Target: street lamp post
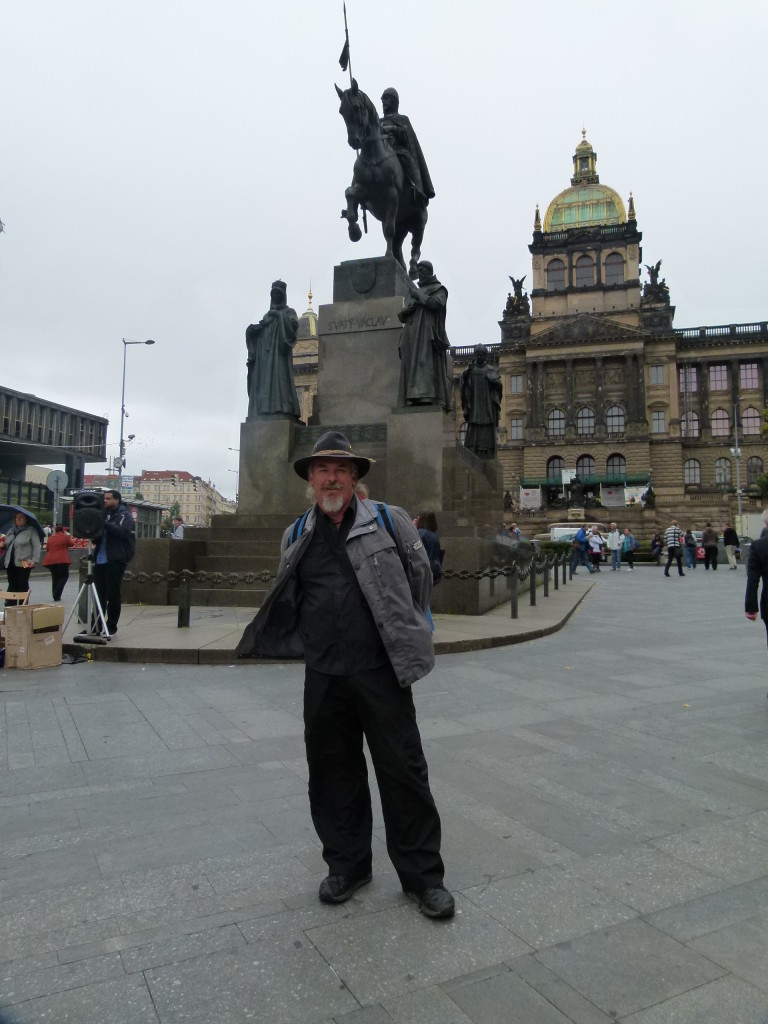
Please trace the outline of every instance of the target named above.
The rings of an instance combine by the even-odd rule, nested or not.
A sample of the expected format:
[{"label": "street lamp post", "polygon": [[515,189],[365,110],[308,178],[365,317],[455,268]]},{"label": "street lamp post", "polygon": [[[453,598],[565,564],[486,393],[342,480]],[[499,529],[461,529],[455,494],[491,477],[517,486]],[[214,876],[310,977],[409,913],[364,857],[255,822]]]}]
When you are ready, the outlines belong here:
[{"label": "street lamp post", "polygon": [[125,447],[124,430],[125,408],[125,391],[126,369],[127,347],[130,345],[154,345],[155,341],[151,339],[144,341],[136,341],[123,338],[122,343],[124,347],[124,353],[122,379],[121,412],[119,449],[118,480],[118,490],[122,493],[123,470],[125,466]]}]

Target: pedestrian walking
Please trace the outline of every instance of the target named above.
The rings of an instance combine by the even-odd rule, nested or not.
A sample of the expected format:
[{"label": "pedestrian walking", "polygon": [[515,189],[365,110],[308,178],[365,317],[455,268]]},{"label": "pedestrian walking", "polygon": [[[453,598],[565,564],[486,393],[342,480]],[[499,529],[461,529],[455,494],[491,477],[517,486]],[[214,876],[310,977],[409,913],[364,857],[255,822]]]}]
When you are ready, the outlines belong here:
[{"label": "pedestrian walking", "polygon": [[670,573],[669,571],[672,561],[676,561],[679,575],[684,576],[682,565],[682,535],[677,521],[674,519],[670,526],[665,530],[664,541],[667,548],[667,560],[664,572],[664,577],[669,577]]},{"label": "pedestrian walking", "polygon": [[588,546],[588,533],[583,525],[579,527],[572,543],[573,553],[570,569],[571,576],[577,575],[577,567],[582,564],[586,566],[590,575],[595,571],[589,559]]},{"label": "pedestrian walking", "polygon": [[736,563],[736,553],[739,547],[739,538],[737,533],[731,523],[725,523],[723,531],[723,542],[730,569],[735,570],[739,569]]},{"label": "pedestrian walking", "polygon": [[607,536],[607,545],[611,555],[611,571],[620,571],[623,543],[623,537],[615,522],[610,523],[610,530]]},{"label": "pedestrian walking", "polygon": [[49,571],[51,575],[52,599],[55,603],[61,601],[64,589],[68,580],[71,563],[69,549],[75,546],[75,541],[66,530],[64,524],[56,524],[55,532],[49,536],[44,557],[42,563]]},{"label": "pedestrian walking", "polygon": [[702,544],[705,554],[704,564],[707,571],[711,568],[717,572],[718,546],[718,537],[717,530],[712,527],[711,523],[707,522],[704,530],[702,534]]},{"label": "pedestrian walking", "polygon": [[605,544],[605,540],[600,533],[597,525],[593,525],[588,538],[589,556],[595,571],[601,572],[600,564],[603,558],[603,549]]},{"label": "pedestrian walking", "polygon": [[[768,640],[768,532],[764,529],[759,539],[751,543],[747,567],[747,581],[745,597],[745,614],[748,620],[756,621],[758,610],[766,628],[766,634]],[[768,507],[762,513],[763,522],[768,528]],[[762,581],[762,586],[758,605],[758,590]]]},{"label": "pedestrian walking", "polygon": [[638,545],[636,539],[629,528],[625,528],[622,543],[622,548],[623,556],[627,562],[628,571],[633,571],[634,567],[634,552]]},{"label": "pedestrian walking", "polygon": [[313,488],[316,504],[283,533],[278,576],[237,647],[237,657],[303,657],[305,661],[304,719],[311,813],[329,872],[318,888],[321,902],[340,905],[371,880],[373,816],[363,740],[367,743],[379,785],[388,851],[404,890],[430,918],[451,918],[455,909],[453,896],[444,886],[440,819],[431,793],[410,685],[430,672],[435,662],[427,614],[433,574],[422,542],[406,511],[355,497],[358,476],[366,474],[373,460],[353,452],[349,439],[339,431],[328,431],[317,440],[311,456],[296,460],[294,470]]},{"label": "pedestrian walking", "polygon": [[697,542],[692,529],[690,528],[685,531],[684,538],[685,565],[687,569],[696,569],[696,558]]}]

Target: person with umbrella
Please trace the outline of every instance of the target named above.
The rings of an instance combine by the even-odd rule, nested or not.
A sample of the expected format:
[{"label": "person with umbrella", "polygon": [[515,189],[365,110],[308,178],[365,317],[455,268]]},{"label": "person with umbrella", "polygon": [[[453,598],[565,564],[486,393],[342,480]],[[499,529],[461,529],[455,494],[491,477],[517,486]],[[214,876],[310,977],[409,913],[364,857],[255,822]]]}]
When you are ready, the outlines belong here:
[{"label": "person with umbrella", "polygon": [[[17,509],[14,512],[13,523],[3,535],[5,562],[8,584],[8,590],[14,592],[25,592],[29,590],[29,579],[32,568],[40,561],[42,528],[34,517],[25,510]],[[7,599],[6,605],[14,605],[21,602]]]}]

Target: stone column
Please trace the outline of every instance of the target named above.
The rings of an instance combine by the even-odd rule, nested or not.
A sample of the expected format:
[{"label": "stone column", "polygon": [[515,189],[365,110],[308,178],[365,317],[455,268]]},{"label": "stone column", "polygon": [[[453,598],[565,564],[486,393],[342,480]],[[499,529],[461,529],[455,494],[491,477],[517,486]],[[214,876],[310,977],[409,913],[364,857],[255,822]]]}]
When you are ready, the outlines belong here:
[{"label": "stone column", "polygon": [[634,357],[631,353],[625,354],[625,397],[627,418],[627,422],[635,422],[636,418],[636,388],[634,362]]},{"label": "stone column", "polygon": [[700,431],[710,428],[709,405],[709,391],[708,364],[705,360],[701,360],[696,364],[699,380],[699,409]]},{"label": "stone column", "polygon": [[737,358],[731,360],[731,391],[732,407],[739,408],[740,386],[740,360]]},{"label": "stone column", "polygon": [[637,356],[637,417],[638,421],[646,419],[645,373],[645,357],[642,353]]},{"label": "stone column", "polygon": [[526,427],[532,428],[536,425],[535,408],[535,385],[534,381],[535,365],[531,362],[526,363],[526,382],[527,404]]},{"label": "stone column", "polygon": [[606,426],[604,422],[605,416],[603,389],[603,357],[599,355],[595,357],[595,413],[596,423]]},{"label": "stone column", "polygon": [[568,357],[565,361],[566,367],[566,429],[574,427],[574,361],[572,357]]},{"label": "stone column", "polygon": [[537,425],[542,428],[545,427],[545,398],[544,375],[544,361],[540,359],[537,362],[537,394],[536,398],[537,416]]}]

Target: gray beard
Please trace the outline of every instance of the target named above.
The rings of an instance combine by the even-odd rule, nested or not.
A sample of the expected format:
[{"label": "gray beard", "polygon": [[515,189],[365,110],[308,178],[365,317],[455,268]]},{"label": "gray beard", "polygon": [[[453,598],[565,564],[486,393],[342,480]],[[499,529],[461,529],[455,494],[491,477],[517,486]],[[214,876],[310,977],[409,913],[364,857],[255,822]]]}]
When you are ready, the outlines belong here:
[{"label": "gray beard", "polygon": [[344,504],[344,496],[340,493],[329,493],[322,497],[318,502],[322,511],[328,514],[334,514],[339,512],[342,508]]}]

